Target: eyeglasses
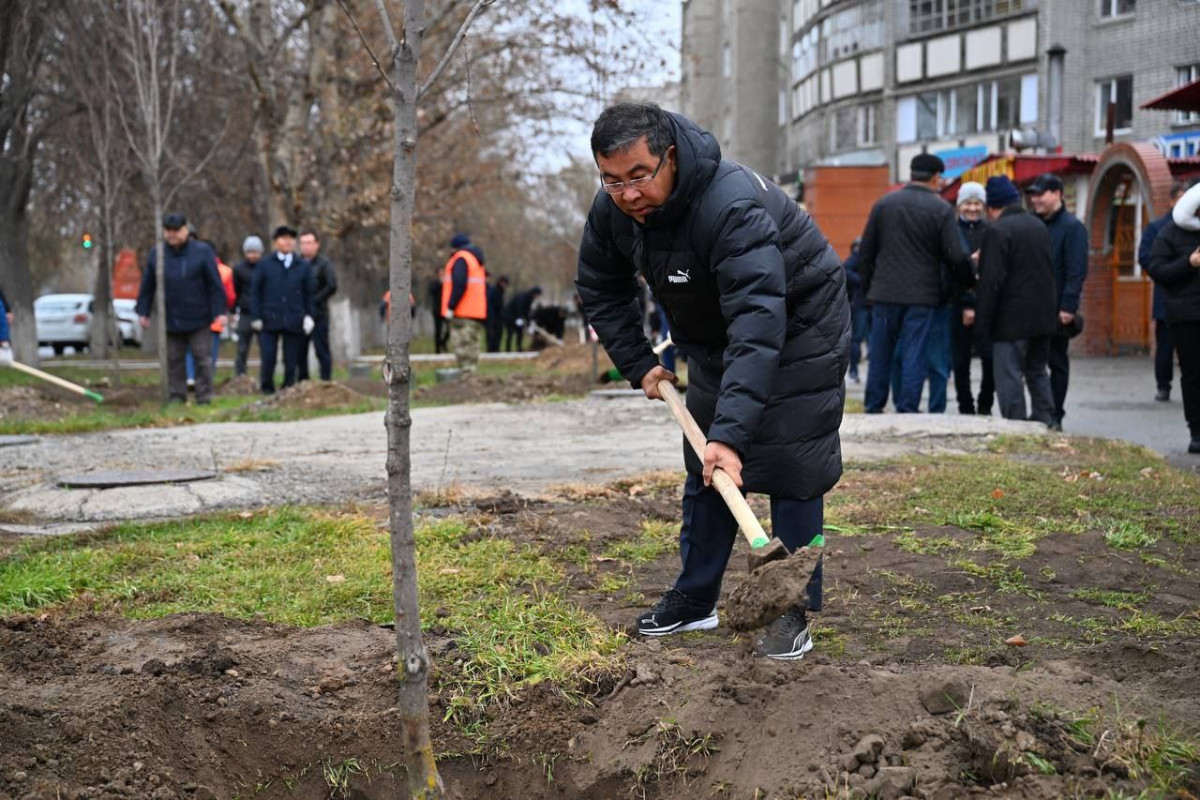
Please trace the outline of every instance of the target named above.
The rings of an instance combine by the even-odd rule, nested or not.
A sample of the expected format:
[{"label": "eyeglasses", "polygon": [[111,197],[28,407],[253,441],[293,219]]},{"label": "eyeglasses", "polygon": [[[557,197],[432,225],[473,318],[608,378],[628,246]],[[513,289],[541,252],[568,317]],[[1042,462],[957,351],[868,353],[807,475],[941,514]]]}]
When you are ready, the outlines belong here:
[{"label": "eyeglasses", "polygon": [[621,194],[628,188],[632,188],[641,191],[656,177],[665,161],[665,153],[654,170],[649,176],[637,178],[627,181],[606,183],[601,178],[601,184],[604,191],[611,195],[617,195]]}]

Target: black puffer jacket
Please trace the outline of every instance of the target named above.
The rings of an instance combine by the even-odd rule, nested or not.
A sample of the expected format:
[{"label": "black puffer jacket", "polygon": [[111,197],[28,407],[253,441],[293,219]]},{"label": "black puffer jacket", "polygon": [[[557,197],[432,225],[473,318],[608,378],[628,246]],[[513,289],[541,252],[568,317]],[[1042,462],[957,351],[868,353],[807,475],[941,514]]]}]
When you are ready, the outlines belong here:
[{"label": "black puffer jacket", "polygon": [[909,183],[901,189],[886,195],[876,202],[871,211],[862,238],[859,269],[869,302],[937,306],[944,301],[945,283],[943,269],[948,270],[953,281],[965,285],[971,284],[969,256],[964,250],[954,208],[928,187]]},{"label": "black puffer jacket", "polygon": [[1044,223],[1015,204],[1009,208],[985,230],[980,248],[980,273],[977,291],[976,326],[978,332],[994,341],[1013,341],[1053,334],[1057,326],[1057,304],[1051,240]]},{"label": "black puffer jacket", "polygon": [[[842,471],[839,429],[844,408],[844,377],[848,365],[850,317],[841,262],[810,217],[781,190],[746,167],[722,159],[716,139],[683,116],[672,114],[678,165],[675,188],[665,204],[641,225],[623,213],[605,193],[598,191],[587,221],[580,250],[577,287],[587,315],[616,366],[635,388],[658,361],[644,335],[638,309],[636,272],[641,271],[668,317],[674,342],[689,361],[688,407],[710,440],[726,443],[741,454],[746,490],[802,500],[822,495],[835,485]],[[685,445],[685,460],[690,471],[699,472],[700,463]]]},{"label": "black puffer jacket", "polygon": [[1159,232],[1153,244],[1147,269],[1153,280],[1164,290],[1166,318],[1168,322],[1200,322],[1200,270],[1190,266],[1189,257],[1200,245],[1200,231],[1192,231],[1181,228],[1173,221],[1169,221]]}]

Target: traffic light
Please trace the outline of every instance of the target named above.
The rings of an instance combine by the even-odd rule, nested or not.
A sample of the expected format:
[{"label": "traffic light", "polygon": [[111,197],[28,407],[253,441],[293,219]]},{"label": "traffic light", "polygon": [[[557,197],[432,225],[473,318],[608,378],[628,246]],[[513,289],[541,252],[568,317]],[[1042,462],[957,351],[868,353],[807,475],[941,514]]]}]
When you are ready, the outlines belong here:
[{"label": "traffic light", "polygon": [[87,250],[92,248],[93,244],[93,240],[90,233],[85,232],[82,236],[81,242],[83,249]]}]

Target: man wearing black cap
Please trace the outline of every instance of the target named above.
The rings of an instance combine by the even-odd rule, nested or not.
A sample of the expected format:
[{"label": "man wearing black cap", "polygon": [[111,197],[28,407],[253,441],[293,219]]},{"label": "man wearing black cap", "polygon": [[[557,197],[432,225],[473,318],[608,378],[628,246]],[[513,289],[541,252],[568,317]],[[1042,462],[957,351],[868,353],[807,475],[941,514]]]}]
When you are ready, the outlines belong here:
[{"label": "man wearing black cap", "polygon": [[945,166],[940,158],[924,152],[912,158],[910,182],[900,190],[884,196],[873,206],[862,238],[858,268],[868,302],[873,303],[870,339],[870,359],[865,399],[867,413],[881,413],[886,405],[894,358],[900,358],[899,390],[893,404],[899,413],[917,413],[928,366],[925,351],[937,308],[943,301],[943,264],[967,287],[973,283],[968,254],[963,247],[954,208],[937,194]]},{"label": "man wearing black cap", "polygon": [[1035,213],[1043,219],[1050,234],[1059,325],[1051,339],[1049,361],[1054,408],[1053,430],[1061,430],[1069,379],[1068,332],[1075,321],[1088,268],[1088,233],[1083,224],[1065,208],[1063,201],[1063,183],[1056,175],[1047,173],[1038,177],[1026,189]]},{"label": "man wearing black cap", "polygon": [[[1007,176],[989,178],[986,188],[988,215],[993,222],[984,232],[980,246],[979,284],[977,289],[975,325],[979,333],[992,341],[995,391],[1001,414],[1005,419],[1034,420],[1052,426],[1054,407],[1047,367],[1051,335],[1057,324],[1050,240],[1046,228],[1023,209],[1019,191]],[[1027,386],[1033,409],[1027,416],[1025,393]]]},{"label": "man wearing black cap", "polygon": [[[224,326],[227,310],[226,298],[213,251],[208,244],[190,237],[184,214],[168,213],[163,216],[164,242],[163,286],[167,340],[167,373],[168,393],[171,402],[186,402],[187,392],[186,356],[190,349],[196,362],[195,391],[197,404],[204,405],[211,403],[213,388],[210,327],[216,320]],[[154,306],[157,284],[156,247],[150,251],[142,278],[136,308],[141,326],[148,329]]]},{"label": "man wearing black cap", "polygon": [[294,253],[296,230],[285,225],[277,228],[272,235],[274,252],[260,262],[254,273],[251,294],[252,329],[260,333],[261,371],[260,386],[264,395],[275,392],[274,376],[279,340],[283,340],[284,360],[284,389],[297,381],[300,359],[304,355],[306,339],[316,325],[313,318],[314,308],[315,284],[309,264]]}]

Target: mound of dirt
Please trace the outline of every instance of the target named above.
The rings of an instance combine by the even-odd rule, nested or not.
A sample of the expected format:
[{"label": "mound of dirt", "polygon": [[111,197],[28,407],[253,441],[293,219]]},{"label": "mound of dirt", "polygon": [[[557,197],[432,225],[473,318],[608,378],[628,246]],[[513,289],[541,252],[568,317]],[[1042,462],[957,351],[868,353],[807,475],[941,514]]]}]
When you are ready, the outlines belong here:
[{"label": "mound of dirt", "polygon": [[[592,367],[592,345],[568,342],[562,347],[551,346],[542,351],[536,362],[540,368],[565,372],[591,373]],[[599,375],[613,366],[603,347],[599,347],[597,353],[597,369]],[[574,333],[569,331],[568,338]]]},{"label": "mound of dirt", "polygon": [[329,409],[355,405],[363,401],[364,396],[337,382],[313,381],[304,381],[284,389],[254,405],[261,408],[314,410]]},{"label": "mound of dirt", "polygon": [[0,420],[32,419],[51,420],[61,419],[72,412],[74,404],[52,397],[33,387],[27,386],[17,386],[0,389]]},{"label": "mound of dirt", "polygon": [[585,395],[595,387],[595,382],[585,374],[564,375],[550,374],[518,374],[504,376],[482,375],[474,374],[464,376],[454,381],[423,387],[414,392],[414,399],[430,403],[450,404],[502,402],[507,403],[520,403],[548,399],[552,397],[576,397]]},{"label": "mound of dirt", "polygon": [[258,394],[260,390],[259,382],[249,374],[228,378],[215,387],[216,394],[223,396],[253,396]]}]

